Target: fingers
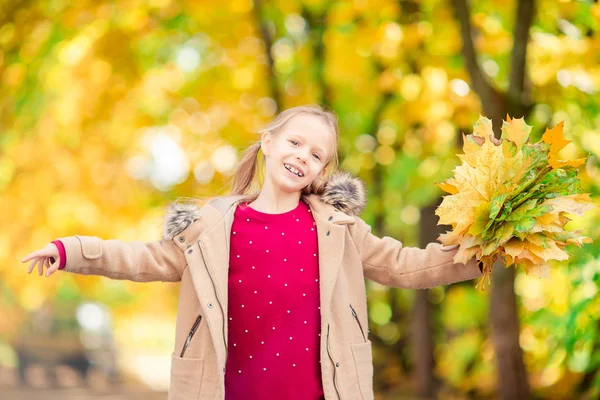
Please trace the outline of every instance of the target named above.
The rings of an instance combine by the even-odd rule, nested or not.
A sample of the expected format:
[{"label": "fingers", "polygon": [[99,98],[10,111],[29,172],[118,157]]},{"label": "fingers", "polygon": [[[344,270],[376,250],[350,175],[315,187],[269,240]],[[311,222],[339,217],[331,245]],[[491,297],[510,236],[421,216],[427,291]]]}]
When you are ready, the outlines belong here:
[{"label": "fingers", "polygon": [[[44,267],[45,265],[47,270],[50,270],[53,265],[50,261],[50,257],[37,256],[32,259],[28,268],[28,274],[32,274],[31,273],[34,269],[37,263],[38,270],[38,274],[40,277],[43,273]],[[53,264],[58,266],[58,261]],[[55,271],[58,267],[54,269]],[[48,273],[47,276],[49,276]]]},{"label": "fingers", "polygon": [[38,266],[38,274],[39,276],[43,275],[43,262],[44,264],[45,257],[39,257],[37,262]]},{"label": "fingers", "polygon": [[48,268],[46,272],[46,276],[50,276],[53,273],[58,270],[60,262],[58,260]]},{"label": "fingers", "polygon": [[21,261],[21,262],[25,262],[34,258],[42,257],[59,256],[58,249],[55,244],[51,243],[45,247],[41,249],[32,252],[24,257]]},{"label": "fingers", "polygon": [[[28,273],[31,273],[35,267],[35,266],[40,260],[44,258],[44,254],[41,250],[37,250],[33,252],[24,257],[21,261],[21,262],[25,262],[31,260],[31,261],[30,265],[28,269]],[[42,272],[40,270],[41,266],[38,266],[39,276]]]},{"label": "fingers", "polygon": [[39,256],[38,251],[34,251],[26,256],[21,260],[21,262],[25,262]]},{"label": "fingers", "polygon": [[42,261],[42,257],[36,257],[33,261],[33,266],[32,264],[31,270],[35,269],[37,264],[38,274],[40,276],[41,276],[43,272],[41,269],[40,262]]},{"label": "fingers", "polygon": [[[50,275],[58,269],[59,263],[59,258],[58,251],[53,251],[58,249],[56,247],[54,244],[50,244],[41,250],[37,250],[29,254],[22,259],[21,262],[25,262],[30,261],[28,270],[28,274],[31,274],[37,263],[38,273],[39,276],[43,275],[44,271],[44,265],[46,268],[46,276]],[[51,259],[57,260],[53,264]]]},{"label": "fingers", "polygon": [[58,259],[52,264],[49,257],[35,257],[31,262],[28,271],[30,275],[37,263],[38,267],[38,274],[39,276],[43,275],[44,265],[46,268],[46,276],[50,276],[53,273],[59,268],[60,262]]},{"label": "fingers", "polygon": [[32,271],[36,262],[37,262],[37,259],[33,259],[30,264],[28,270],[29,275]]}]

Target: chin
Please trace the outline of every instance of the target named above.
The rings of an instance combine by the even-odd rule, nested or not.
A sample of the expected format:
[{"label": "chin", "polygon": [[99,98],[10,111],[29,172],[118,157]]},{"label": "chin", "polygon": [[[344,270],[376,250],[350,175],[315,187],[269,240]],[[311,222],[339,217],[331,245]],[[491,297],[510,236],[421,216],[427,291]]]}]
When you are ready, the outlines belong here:
[{"label": "chin", "polygon": [[281,190],[292,193],[295,192],[300,192],[307,184],[302,183],[296,184],[295,185],[291,183],[284,180],[278,180],[277,183]]}]

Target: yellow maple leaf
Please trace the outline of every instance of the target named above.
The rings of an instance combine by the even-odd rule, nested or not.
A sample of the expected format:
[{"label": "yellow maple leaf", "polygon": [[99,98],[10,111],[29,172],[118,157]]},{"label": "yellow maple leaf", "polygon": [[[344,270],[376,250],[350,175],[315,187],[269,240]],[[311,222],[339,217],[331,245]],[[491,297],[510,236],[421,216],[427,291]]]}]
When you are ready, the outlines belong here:
[{"label": "yellow maple leaf", "polygon": [[571,141],[564,139],[563,130],[564,121],[560,121],[551,129],[546,128],[546,130],[542,137],[542,141],[550,145],[550,149],[548,155],[549,160],[548,161],[549,165],[554,169],[566,166],[571,166],[576,167],[582,165],[586,159],[566,160],[558,160],[558,152],[563,149],[566,145],[570,143]]},{"label": "yellow maple leaf", "polygon": [[476,161],[477,154],[483,141],[483,140],[473,135],[463,135],[463,150],[464,154],[459,154],[458,157],[463,161],[467,163],[472,167],[476,167],[477,164]]},{"label": "yellow maple leaf", "polygon": [[480,247],[479,246],[475,247],[465,248],[461,246],[458,249],[457,253],[455,254],[454,261],[458,263],[461,263],[466,264],[480,251]]},{"label": "yellow maple leaf", "polygon": [[554,212],[564,212],[580,216],[587,211],[592,210],[595,206],[594,201],[590,198],[589,193],[584,194],[578,194],[563,196],[547,200],[542,204],[551,206]]},{"label": "yellow maple leaf", "polygon": [[553,224],[558,223],[559,219],[559,217],[558,213],[554,212],[549,212],[537,217],[537,224],[540,225],[549,225]]},{"label": "yellow maple leaf", "polygon": [[481,246],[482,242],[480,238],[475,237],[467,234],[462,236],[460,241],[458,250],[454,257],[454,262],[459,262],[465,264],[472,258],[477,254],[481,252]]},{"label": "yellow maple leaf", "polygon": [[[568,260],[568,254],[563,250],[558,247],[554,241],[548,241],[544,247],[539,245],[534,244],[526,240],[524,243],[524,248],[530,251],[531,253],[539,258],[537,263],[539,263],[539,259],[543,259],[544,263],[551,259],[558,260]],[[519,257],[523,257],[520,254]]]},{"label": "yellow maple leaf", "polygon": [[534,246],[530,244],[526,244],[526,242],[524,242],[524,248],[519,255],[515,259],[515,263],[518,264],[526,259],[534,265],[538,265],[543,263],[544,262],[544,258],[539,256],[531,251],[531,249],[527,247],[530,246]]},{"label": "yellow maple leaf", "polygon": [[513,259],[517,257],[523,250],[524,249],[524,245],[522,241],[517,238],[513,238],[504,244],[504,250],[506,254],[510,255]]},{"label": "yellow maple leaf", "polygon": [[503,122],[501,139],[509,140],[510,142],[515,144],[517,152],[528,141],[532,128],[532,126],[527,125],[524,120],[524,118],[512,119],[507,115],[507,121]]},{"label": "yellow maple leaf", "polygon": [[581,248],[583,244],[588,243],[593,243],[593,241],[591,238],[583,236],[578,236],[580,237],[571,238],[567,239],[567,243],[571,243]]}]

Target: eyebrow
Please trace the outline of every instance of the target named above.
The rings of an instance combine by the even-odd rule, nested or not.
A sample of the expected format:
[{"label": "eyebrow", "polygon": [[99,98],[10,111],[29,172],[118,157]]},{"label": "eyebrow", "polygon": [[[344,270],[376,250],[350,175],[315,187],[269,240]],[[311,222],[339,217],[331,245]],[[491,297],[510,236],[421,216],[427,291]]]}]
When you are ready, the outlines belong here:
[{"label": "eyebrow", "polygon": [[[306,138],[303,136],[297,133],[294,133],[290,135],[290,137],[294,137],[295,136],[301,138],[301,139],[306,141]],[[317,150],[323,155],[327,154],[326,153],[325,150],[319,147],[316,147],[316,151]]]}]

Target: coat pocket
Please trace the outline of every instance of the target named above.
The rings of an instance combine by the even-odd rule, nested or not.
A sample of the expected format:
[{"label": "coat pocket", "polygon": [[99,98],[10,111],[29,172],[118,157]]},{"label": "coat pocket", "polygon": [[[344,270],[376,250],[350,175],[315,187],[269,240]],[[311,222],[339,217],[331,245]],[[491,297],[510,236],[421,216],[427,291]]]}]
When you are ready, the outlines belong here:
[{"label": "coat pocket", "polygon": [[172,358],[170,380],[170,386],[168,394],[168,400],[196,400],[199,398],[204,365],[204,359],[188,358],[182,358],[172,353]]},{"label": "coat pocket", "polygon": [[90,236],[74,235],[80,241],[82,254],[84,258],[92,260],[100,258],[102,255],[102,239],[94,236]]},{"label": "coat pocket", "polygon": [[182,348],[182,350],[180,354],[180,357],[184,357],[184,355],[194,335],[197,330],[200,323],[202,319],[202,315],[199,315],[192,326],[184,344]]},{"label": "coat pocket", "polygon": [[374,400],[373,385],[373,375],[372,352],[372,348],[371,341],[366,341],[368,342],[357,344],[351,344],[351,348],[355,365],[361,395],[363,400]]},{"label": "coat pocket", "polygon": [[355,310],[352,305],[353,304],[350,304],[350,308],[353,316],[359,328],[364,341],[367,342],[367,338],[366,337],[363,329],[357,314]]}]

